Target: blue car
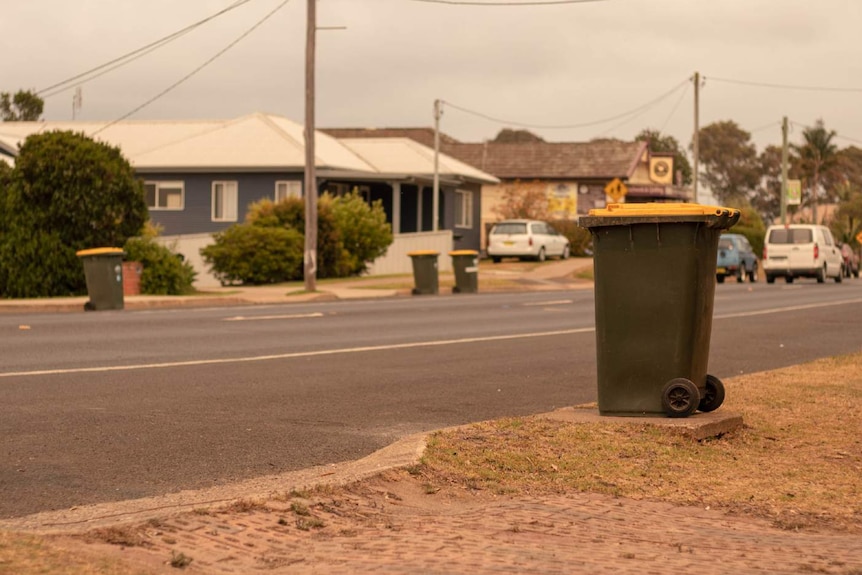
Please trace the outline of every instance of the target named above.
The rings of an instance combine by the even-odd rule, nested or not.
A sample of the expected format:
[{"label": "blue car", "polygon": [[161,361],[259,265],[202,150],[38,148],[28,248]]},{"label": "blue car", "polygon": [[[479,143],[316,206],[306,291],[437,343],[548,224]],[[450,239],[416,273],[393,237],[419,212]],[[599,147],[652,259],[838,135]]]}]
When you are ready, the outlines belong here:
[{"label": "blue car", "polygon": [[722,234],[719,239],[716,275],[717,283],[723,283],[726,277],[735,277],[738,283],[742,283],[747,279],[751,282],[756,282],[758,277],[759,262],[747,238],[739,234]]}]

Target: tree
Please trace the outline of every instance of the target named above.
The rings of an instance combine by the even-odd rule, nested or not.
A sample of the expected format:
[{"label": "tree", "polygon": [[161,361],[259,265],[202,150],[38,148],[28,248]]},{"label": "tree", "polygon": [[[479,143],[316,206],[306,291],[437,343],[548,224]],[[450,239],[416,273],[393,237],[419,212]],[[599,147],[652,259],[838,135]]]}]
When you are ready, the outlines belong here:
[{"label": "tree", "polygon": [[[674,163],[675,170],[681,175],[681,185],[688,185],[692,183],[692,168],[684,151],[678,142],[673,136],[667,135],[662,135],[660,131],[647,128],[640,132],[635,138],[636,141],[644,141],[648,142],[650,151],[655,152],[664,152],[673,153]],[[673,181],[677,182],[676,174]]]},{"label": "tree", "polygon": [[4,208],[0,210],[5,231],[0,240],[0,293],[8,297],[41,297],[83,293],[85,286],[81,265],[75,254],[78,250],[97,247],[123,246],[127,239],[140,233],[148,216],[143,187],[128,162],[117,148],[96,142],[82,134],[56,131],[29,136],[20,148],[15,166],[4,180]]},{"label": "tree", "polygon": [[9,93],[5,92],[0,93],[0,117],[5,121],[38,121],[43,113],[44,107],[44,101],[34,91],[26,90],[20,90],[13,95]]},{"label": "tree", "polygon": [[501,219],[533,219],[546,221],[550,219],[548,195],[544,184],[537,182],[522,183],[518,180],[504,187],[500,203],[493,208],[494,213]]},{"label": "tree", "polygon": [[837,146],[832,141],[837,132],[826,130],[823,122],[820,118],[813,127],[807,127],[803,132],[804,144],[791,146],[799,157],[802,175],[808,184],[809,195],[807,199],[812,209],[812,218],[814,222],[818,222],[817,208],[819,201],[819,190],[823,182],[823,175],[837,165]]},{"label": "tree", "polygon": [[545,140],[539,136],[526,130],[516,130],[508,128],[503,128],[498,134],[492,142],[497,143],[529,143],[544,142]]},{"label": "tree", "polygon": [[701,129],[699,140],[699,160],[703,168],[703,181],[709,188],[718,201],[723,204],[741,204],[753,193],[760,181],[760,170],[755,146],[750,141],[750,133],[743,130],[733,121],[723,121],[711,124]]}]

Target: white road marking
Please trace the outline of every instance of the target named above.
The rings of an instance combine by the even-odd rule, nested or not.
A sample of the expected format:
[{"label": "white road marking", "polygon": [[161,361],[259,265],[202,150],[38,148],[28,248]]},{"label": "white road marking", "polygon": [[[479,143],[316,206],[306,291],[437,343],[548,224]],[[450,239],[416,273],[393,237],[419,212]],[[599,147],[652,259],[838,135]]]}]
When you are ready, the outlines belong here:
[{"label": "white road marking", "polygon": [[[99,373],[207,365],[243,363],[357,353],[454,345],[577,334],[595,332],[595,327],[531,333],[420,342],[302,352],[235,358],[198,360],[145,364],[29,371],[0,373],[0,378],[87,373]],[[776,308],[756,311],[717,315],[713,319],[724,319],[755,316],[820,308],[841,305],[862,303],[862,298]]]},{"label": "white road marking", "polygon": [[570,304],[574,303],[574,300],[559,300],[540,302],[535,302],[525,303],[521,305],[528,307],[552,306],[557,305],[563,305]]},{"label": "white road marking", "polygon": [[850,304],[862,303],[862,298],[855,298],[857,299],[841,300],[830,302],[826,302],[768,309],[756,311],[743,312],[728,314],[714,315],[714,319],[724,319],[745,317],[749,317],[796,311]]},{"label": "white road marking", "polygon": [[326,350],[234,358],[199,360],[144,364],[31,371],[0,373],[0,378],[7,378],[28,376],[61,375],[83,373],[99,373],[166,368],[253,362],[357,353],[367,352],[442,346],[497,341],[587,333],[595,331],[593,327],[585,328],[544,332],[432,341]]},{"label": "white road marking", "polygon": [[259,316],[239,316],[224,318],[223,321],[253,321],[266,320],[289,319],[314,318],[324,317],[323,313],[315,312],[317,313],[279,315]]}]

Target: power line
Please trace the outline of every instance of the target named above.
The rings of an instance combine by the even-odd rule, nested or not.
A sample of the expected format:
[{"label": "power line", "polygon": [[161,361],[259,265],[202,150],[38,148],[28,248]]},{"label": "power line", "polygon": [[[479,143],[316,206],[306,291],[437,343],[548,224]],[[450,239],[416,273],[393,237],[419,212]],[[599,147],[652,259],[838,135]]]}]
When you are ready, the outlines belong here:
[{"label": "power line", "polygon": [[224,48],[188,74],[158,94],[132,110],[119,118],[107,124],[90,135],[93,136],[98,134],[121,121],[126,119],[159,99],[198,73],[253,32],[285,6],[291,0],[283,0],[278,6],[268,13],[260,20]]},{"label": "power line", "polygon": [[407,0],[415,2],[439,4],[452,5],[479,6],[534,6],[553,5],[574,4],[602,2],[607,0],[546,0],[505,2],[503,1],[488,1],[488,2],[464,0]]},{"label": "power line", "polygon": [[[862,88],[846,88],[805,85],[791,85],[767,83],[738,80],[712,77],[707,78],[713,81],[755,87],[778,89],[809,91],[842,92],[851,93],[858,93],[862,92]],[[704,80],[708,79],[704,76]]]},{"label": "power line", "polygon": [[662,125],[660,132],[664,132],[669,122],[676,112],[684,98],[687,94],[689,85],[686,82],[685,89],[681,93],[676,103]]},{"label": "power line", "polygon": [[577,124],[563,125],[545,125],[522,123],[498,118],[475,111],[464,108],[447,101],[443,101],[443,103],[454,109],[497,123],[526,128],[541,129],[571,129],[587,127],[598,125],[610,122],[636,114],[642,110],[649,108],[668,97],[687,84],[689,80],[686,79],[669,91],[655,99],[645,104],[634,109],[615,116],[594,121]]},{"label": "power line", "polygon": [[37,94],[44,98],[48,98],[63,92],[71,88],[73,84],[80,84],[79,80],[86,82],[97,78],[144,56],[198,28],[204,24],[253,0],[237,0],[232,4],[208,17],[160,39],[77,75],[37,91]]}]

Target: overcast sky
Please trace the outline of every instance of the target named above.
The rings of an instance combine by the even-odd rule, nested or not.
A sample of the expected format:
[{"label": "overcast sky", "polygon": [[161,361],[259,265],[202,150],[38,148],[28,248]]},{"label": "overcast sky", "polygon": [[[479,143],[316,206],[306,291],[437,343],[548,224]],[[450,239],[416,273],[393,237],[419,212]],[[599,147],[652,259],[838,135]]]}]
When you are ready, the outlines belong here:
[{"label": "overcast sky", "polygon": [[[632,138],[645,127],[658,129],[688,146],[694,126],[692,74],[697,70],[706,78],[701,91],[701,125],[731,119],[750,132],[758,148],[781,142],[780,121],[785,114],[793,124],[790,141],[798,141],[803,127],[823,118],[827,128],[839,132],[838,146],[862,145],[862,0],[609,0],[577,4],[520,6],[475,6],[405,0],[318,0],[318,26],[345,26],[317,33],[317,127],[392,127],[433,125],[433,100],[445,100],[441,131],[466,142],[490,140],[504,127],[525,127],[551,141],[585,141],[598,137]],[[1,0],[0,5],[0,91],[41,90],[146,45],[234,4],[236,0]],[[258,111],[279,114],[303,123],[306,0],[292,0],[243,40],[170,93],[133,115],[132,119],[231,118]],[[139,60],[82,85],[83,105],[76,118],[83,120],[113,120],[130,112],[202,65],[285,0],[252,0]],[[46,98],[45,119],[71,120],[74,88]],[[830,90],[751,87],[748,82]],[[581,128],[552,129],[547,126],[589,125]],[[638,116],[617,117],[642,107]]]}]

